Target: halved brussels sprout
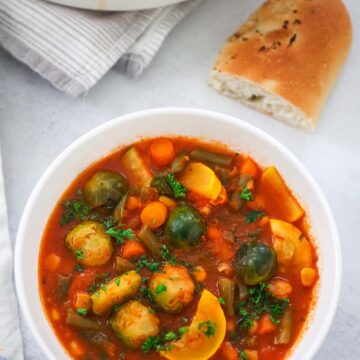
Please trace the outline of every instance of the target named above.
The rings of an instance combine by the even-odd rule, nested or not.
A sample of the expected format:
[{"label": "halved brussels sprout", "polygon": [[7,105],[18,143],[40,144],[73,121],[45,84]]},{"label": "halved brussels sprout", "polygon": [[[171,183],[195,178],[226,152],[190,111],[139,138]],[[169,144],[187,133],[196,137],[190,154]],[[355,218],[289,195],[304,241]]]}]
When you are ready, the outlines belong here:
[{"label": "halved brussels sprout", "polygon": [[122,341],[125,345],[132,349],[138,349],[148,337],[158,335],[160,330],[160,321],[152,309],[135,300],[133,300],[126,303],[114,311],[110,319],[110,324],[115,333]]},{"label": "halved brussels sprout", "polygon": [[275,252],[272,248],[265,244],[259,243],[245,243],[240,248],[235,255],[233,264],[237,277],[247,285],[255,285],[269,279],[275,274],[277,261]]},{"label": "halved brussels sprout", "polygon": [[128,184],[125,178],[120,174],[115,172],[109,171],[99,171],[93,175],[86,183],[83,190],[83,195],[85,200],[87,204],[93,208],[104,207],[112,209],[118,204],[121,199],[126,193],[128,189]]},{"label": "halved brussels sprout", "polygon": [[153,274],[149,281],[149,289],[152,295],[153,300],[157,303],[157,305],[169,313],[178,313],[188,304],[192,301],[194,294],[194,290],[195,288],[194,283],[186,268],[182,266],[165,265],[160,272]]},{"label": "halved brussels sprout", "polygon": [[205,221],[197,210],[188,206],[184,205],[176,208],[172,211],[169,217],[165,226],[165,233],[171,245],[177,248],[187,248],[195,245],[199,243],[201,237],[205,231]]},{"label": "halved brussels sprout", "polygon": [[105,264],[111,257],[113,250],[111,239],[109,235],[105,234],[105,230],[103,225],[96,221],[83,221],[68,233],[65,241],[67,246],[72,252],[79,263],[88,266],[97,266]]}]

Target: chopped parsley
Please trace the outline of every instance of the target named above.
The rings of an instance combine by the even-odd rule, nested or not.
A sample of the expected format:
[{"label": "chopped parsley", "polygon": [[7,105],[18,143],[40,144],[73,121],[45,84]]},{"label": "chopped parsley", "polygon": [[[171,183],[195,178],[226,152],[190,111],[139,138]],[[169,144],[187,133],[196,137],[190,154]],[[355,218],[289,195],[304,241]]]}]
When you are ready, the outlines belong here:
[{"label": "chopped parsley", "polygon": [[107,290],[107,288],[105,284],[100,284],[100,289],[104,291],[105,294]]},{"label": "chopped parsley", "polygon": [[215,323],[213,323],[209,320],[205,321],[198,324],[198,330],[202,330],[203,332],[207,337],[214,336],[216,331],[217,324]]},{"label": "chopped parsley", "polygon": [[82,250],[80,249],[76,250],[75,249],[74,255],[77,260],[83,260],[85,258]]},{"label": "chopped parsley", "polygon": [[172,331],[170,331],[165,335],[164,339],[167,341],[172,341],[176,339],[177,339],[177,335]]},{"label": "chopped parsley", "polygon": [[241,351],[239,355],[239,360],[249,360],[249,358],[246,352],[242,350]]},{"label": "chopped parsley", "polygon": [[225,303],[225,301],[223,297],[220,297],[217,299],[220,304],[224,305]]},{"label": "chopped parsley", "polygon": [[63,213],[60,219],[60,225],[63,226],[69,223],[74,220],[85,220],[89,214],[91,209],[85,202],[85,201],[78,199],[71,199],[67,200],[64,200],[62,203],[63,209]]},{"label": "chopped parsley", "polygon": [[161,252],[160,255],[163,261],[164,261],[172,265],[176,265],[178,262],[177,258],[173,255],[171,254],[169,249],[167,245],[163,244],[161,248]]},{"label": "chopped parsley", "polygon": [[185,333],[187,333],[189,331],[189,327],[188,326],[184,326],[184,327],[179,328],[179,334],[181,338]]},{"label": "chopped parsley", "polygon": [[86,316],[87,314],[87,309],[82,307],[76,309],[77,313],[83,316]]},{"label": "chopped parsley", "polygon": [[157,285],[155,289],[155,293],[158,295],[162,293],[167,291],[167,286],[164,284],[160,284],[158,285]]},{"label": "chopped parsley", "polygon": [[162,337],[160,336],[150,336],[150,337],[146,339],[144,343],[142,344],[141,349],[144,352],[150,352],[148,351],[153,350],[160,351],[164,349],[163,341],[164,342]]},{"label": "chopped parsley", "polygon": [[118,244],[123,244],[128,238],[129,240],[133,239],[134,235],[134,233],[132,229],[118,229],[114,227],[110,227],[105,233],[115,238],[116,239]]},{"label": "chopped parsley", "polygon": [[115,279],[115,283],[118,287],[120,284],[120,277],[119,277]]},{"label": "chopped parsley", "polygon": [[253,199],[253,195],[251,191],[245,186],[244,186],[240,194],[240,198],[243,200],[247,201],[251,201]]},{"label": "chopped parsley", "polygon": [[75,269],[75,271],[80,272],[80,273],[84,271],[83,265],[82,267],[80,264],[76,264]]},{"label": "chopped parsley", "polygon": [[186,194],[186,188],[175,178],[174,174],[170,173],[169,173],[166,178],[167,182],[170,186],[172,188],[173,194],[175,198],[184,198]]},{"label": "chopped parsley", "polygon": [[146,260],[148,259],[144,256],[142,256],[136,263],[136,268],[138,271],[145,267],[149,269],[150,271],[155,272],[159,272],[160,270],[161,264],[158,262]]},{"label": "chopped parsley", "polygon": [[252,223],[265,216],[266,215],[264,211],[262,210],[252,210],[246,217],[246,222],[248,223]]},{"label": "chopped parsley", "polygon": [[140,292],[143,296],[144,297],[149,300],[152,301],[152,297],[151,292],[148,287],[144,285],[140,288]]},{"label": "chopped parsley", "polygon": [[238,310],[240,317],[239,325],[242,330],[247,330],[251,328],[254,319],[258,319],[264,314],[269,313],[271,321],[275,324],[278,324],[285,311],[289,304],[289,299],[279,299],[273,296],[269,289],[268,285],[261,283],[257,285],[249,288],[249,295],[247,300],[240,302],[238,306]]}]

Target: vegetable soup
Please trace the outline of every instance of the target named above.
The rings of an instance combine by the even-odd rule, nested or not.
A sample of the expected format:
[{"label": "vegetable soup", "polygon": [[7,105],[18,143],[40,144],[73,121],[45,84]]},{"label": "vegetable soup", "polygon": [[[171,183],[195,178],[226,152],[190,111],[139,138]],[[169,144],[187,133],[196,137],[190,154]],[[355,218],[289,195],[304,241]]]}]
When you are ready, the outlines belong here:
[{"label": "vegetable soup", "polygon": [[300,336],[315,300],[318,275],[316,248],[309,237],[305,213],[275,167],[261,168],[251,157],[232,151],[224,145],[183,137],[145,139],[115,151],[90,166],[73,181],[57,203],[44,231],[39,258],[39,288],[44,310],[59,340],[71,358],[84,360],[97,359],[143,359],[198,360],[213,359],[236,360],[284,360]]}]

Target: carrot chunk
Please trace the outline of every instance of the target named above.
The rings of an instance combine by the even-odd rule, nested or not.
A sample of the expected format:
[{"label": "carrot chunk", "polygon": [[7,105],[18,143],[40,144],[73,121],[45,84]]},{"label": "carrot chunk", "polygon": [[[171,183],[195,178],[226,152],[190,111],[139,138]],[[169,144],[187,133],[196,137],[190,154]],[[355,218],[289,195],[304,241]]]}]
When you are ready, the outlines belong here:
[{"label": "carrot chunk", "polygon": [[250,360],[257,360],[259,359],[258,352],[255,350],[251,350],[248,349],[244,350],[244,351],[247,356],[247,359]]},{"label": "carrot chunk", "polygon": [[243,174],[248,174],[255,178],[258,176],[258,168],[254,161],[249,157],[247,157],[243,163],[240,168],[240,173]]},{"label": "carrot chunk", "polygon": [[265,314],[260,318],[257,331],[259,335],[262,335],[271,333],[275,331],[276,327],[274,323],[272,322],[269,314]]},{"label": "carrot chunk", "polygon": [[136,240],[135,239],[133,240],[129,240],[125,242],[122,246],[121,251],[122,257],[126,259],[129,259],[133,257],[138,257],[142,256],[145,252],[145,250],[142,244]]},{"label": "carrot chunk", "polygon": [[230,342],[223,342],[221,349],[222,358],[225,360],[236,360],[239,358],[236,349],[232,346]]},{"label": "carrot chunk", "polygon": [[141,219],[142,223],[147,225],[152,229],[158,228],[159,227],[164,224],[165,221],[167,216],[167,208],[162,202],[158,201],[155,201],[150,203],[142,210],[141,215]]},{"label": "carrot chunk", "polygon": [[193,268],[192,274],[195,280],[199,283],[204,282],[206,280],[207,274],[205,270],[202,266],[197,266]]},{"label": "carrot chunk", "polygon": [[138,197],[134,196],[130,196],[127,198],[126,205],[126,209],[132,211],[130,210],[135,210],[140,208],[142,207],[142,203],[140,199]]},{"label": "carrot chunk", "polygon": [[317,277],[316,271],[312,268],[303,268],[300,273],[301,281],[301,282],[304,287],[312,287],[314,284],[316,280],[316,275]]},{"label": "carrot chunk", "polygon": [[168,164],[173,160],[175,156],[175,152],[173,144],[169,139],[156,139],[150,146],[150,154],[153,161],[156,165],[160,167],[164,166]]}]

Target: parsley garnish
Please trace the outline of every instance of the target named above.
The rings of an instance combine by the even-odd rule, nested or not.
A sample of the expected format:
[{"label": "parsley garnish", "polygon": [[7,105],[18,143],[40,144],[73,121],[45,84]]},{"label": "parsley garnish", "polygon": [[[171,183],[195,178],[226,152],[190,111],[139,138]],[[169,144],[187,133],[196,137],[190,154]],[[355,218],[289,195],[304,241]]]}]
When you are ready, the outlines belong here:
[{"label": "parsley garnish", "polygon": [[133,239],[134,235],[134,233],[132,229],[119,229],[112,227],[110,227],[105,233],[113,237],[117,240],[117,243],[122,244],[128,239]]},{"label": "parsley garnish", "polygon": [[168,183],[172,189],[173,193],[175,198],[184,198],[186,194],[186,188],[175,178],[174,174],[170,173],[169,173],[166,178]]},{"label": "parsley garnish", "polygon": [[115,283],[118,287],[120,284],[120,277],[119,277],[115,279]]},{"label": "parsley garnish", "polygon": [[80,273],[84,271],[84,269],[80,264],[76,264],[75,269],[75,271],[80,272]]},{"label": "parsley garnish", "polygon": [[151,292],[148,287],[144,286],[143,285],[140,289],[141,294],[147,299],[151,301],[152,301],[152,297]]},{"label": "parsley garnish", "polygon": [[264,217],[266,215],[264,211],[262,210],[252,210],[246,217],[246,222],[248,223],[252,223],[256,221],[260,218]]},{"label": "parsley garnish", "polygon": [[60,219],[60,225],[63,226],[69,223],[74,220],[85,220],[89,214],[91,209],[85,202],[85,201],[77,199],[72,199],[68,200],[64,200],[62,203],[63,209],[63,213]]},{"label": "parsley garnish", "polygon": [[167,245],[163,244],[161,248],[161,252],[160,255],[162,259],[163,260],[168,263],[172,265],[176,265],[178,262],[177,258],[175,256],[171,254],[169,249]]},{"label": "parsley garnish", "polygon": [[176,334],[172,331],[170,331],[165,335],[164,339],[167,341],[172,341],[176,339],[177,339],[177,338]]},{"label": "parsley garnish", "polygon": [[224,305],[225,303],[225,301],[223,297],[220,297],[217,299],[220,304]]},{"label": "parsley garnish", "polygon": [[155,291],[156,294],[160,294],[167,291],[167,286],[164,284],[160,284],[156,286]]},{"label": "parsley garnish", "polygon": [[84,259],[84,255],[82,250],[80,249],[76,250],[75,249],[74,255],[77,260],[82,260]]},{"label": "parsley garnish", "polygon": [[243,200],[247,201],[251,201],[253,197],[253,195],[246,186],[244,186],[240,194],[240,198]]},{"label": "parsley garnish", "polygon": [[100,289],[104,291],[105,294],[107,290],[107,288],[105,284],[100,284]]},{"label": "parsley garnish", "polygon": [[239,358],[241,360],[248,360],[248,356],[246,352],[242,350],[241,350]]},{"label": "parsley garnish", "polygon": [[82,307],[76,309],[77,313],[83,316],[86,316],[87,314],[87,309]]},{"label": "parsley garnish", "polygon": [[204,328],[206,325],[206,327],[203,331],[203,332],[207,337],[214,336],[216,331],[217,324],[215,323],[213,323],[209,320],[206,321],[202,322],[201,321],[198,325],[198,329],[200,330]]},{"label": "parsley garnish", "polygon": [[145,267],[149,269],[150,271],[155,272],[159,272],[161,264],[158,262],[146,260],[148,259],[144,256],[142,256],[136,263],[136,268],[138,271],[143,268]]},{"label": "parsley garnish", "polygon": [[143,352],[148,352],[151,350],[155,349],[158,351],[162,350],[164,347],[163,343],[163,339],[159,336],[151,336],[147,339],[146,339],[144,343],[142,344],[141,349]]},{"label": "parsley garnish", "polygon": [[264,283],[260,283],[260,284],[250,288],[249,291],[249,296],[247,300],[241,302],[238,306],[238,311],[240,316],[240,320],[239,325],[242,330],[247,330],[251,328],[254,319],[259,319],[263,314],[268,313],[273,323],[278,324],[285,311],[289,304],[289,299],[279,299],[273,296],[269,290],[269,286]]},{"label": "parsley garnish", "polygon": [[179,328],[179,334],[181,338],[185,333],[187,333],[189,331],[189,327],[188,326],[184,326],[184,327]]}]

